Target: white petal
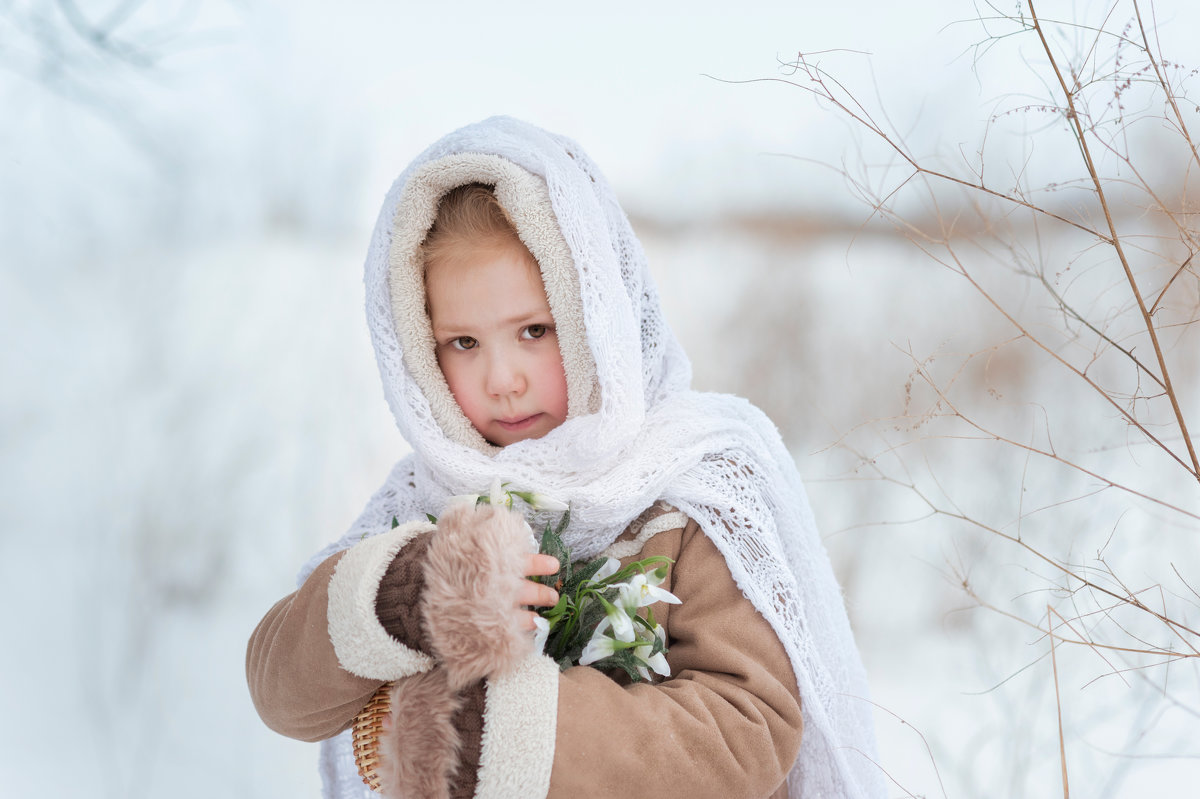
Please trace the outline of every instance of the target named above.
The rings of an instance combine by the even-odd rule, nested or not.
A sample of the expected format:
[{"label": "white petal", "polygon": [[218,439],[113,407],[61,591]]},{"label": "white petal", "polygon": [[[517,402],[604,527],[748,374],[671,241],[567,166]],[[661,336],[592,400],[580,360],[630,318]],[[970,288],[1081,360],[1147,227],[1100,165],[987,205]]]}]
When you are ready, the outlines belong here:
[{"label": "white petal", "polygon": [[587,665],[612,655],[615,650],[613,645],[614,643],[613,639],[607,637],[599,636],[591,639],[583,650],[579,662],[580,665]]},{"label": "white petal", "polygon": [[606,579],[616,573],[620,568],[620,560],[609,557],[593,577],[594,580],[599,581]]},{"label": "white petal", "polygon": [[640,590],[631,583],[616,583],[611,586],[617,588],[619,592],[614,604],[627,612],[635,611],[639,606]]},{"label": "white petal", "polygon": [[530,503],[534,509],[538,510],[555,511],[559,512],[568,510],[568,504],[549,496],[535,492],[532,494]]},{"label": "white petal", "polygon": [[614,636],[618,640],[624,642],[631,642],[635,640],[635,631],[633,621],[627,613],[619,608],[614,612],[609,614],[607,618],[610,620]]},{"label": "white petal", "polygon": [[648,629],[640,624],[638,627],[638,639],[652,645],[656,639],[662,640],[664,647],[666,643],[664,627],[660,624],[656,624],[653,629]]},{"label": "white petal", "polygon": [[670,667],[662,652],[656,654],[647,658],[643,658],[644,662],[657,673],[662,676],[666,677],[670,677]]},{"label": "white petal", "polygon": [[648,585],[657,586],[664,582],[667,572],[666,567],[661,567],[643,575],[645,581]]},{"label": "white petal", "polygon": [[647,581],[645,574],[639,574],[632,577],[626,588],[622,589],[620,599],[626,608],[633,609],[644,607],[661,601],[679,605],[682,601],[669,592]]},{"label": "white petal", "polygon": [[535,652],[544,652],[544,651],[549,632],[549,621],[539,615],[534,618],[535,628],[533,632]]},{"label": "white petal", "polygon": [[591,640],[601,637],[611,626],[611,622],[610,618],[606,616],[605,618],[600,621],[591,636]]},{"label": "white petal", "polygon": [[643,607],[658,602],[666,602],[670,604],[682,604],[681,600],[671,593],[663,589],[649,585],[642,586],[642,595],[639,599],[639,607]]},{"label": "white petal", "polygon": [[491,505],[498,506],[511,506],[512,501],[511,497],[503,490],[501,482],[498,478],[494,478],[491,484],[489,492],[489,500]]}]

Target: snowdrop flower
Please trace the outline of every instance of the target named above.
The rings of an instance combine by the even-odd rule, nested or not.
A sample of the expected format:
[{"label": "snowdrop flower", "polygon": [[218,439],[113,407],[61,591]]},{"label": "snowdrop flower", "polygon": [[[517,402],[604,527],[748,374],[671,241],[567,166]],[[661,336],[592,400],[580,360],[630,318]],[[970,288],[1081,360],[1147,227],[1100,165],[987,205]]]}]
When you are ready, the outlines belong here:
[{"label": "snowdrop flower", "polygon": [[607,637],[592,638],[582,651],[579,661],[579,665],[588,665],[613,655],[615,651],[615,640]]},{"label": "snowdrop flower", "polygon": [[534,552],[538,552],[539,546],[539,540],[527,520],[522,519],[522,521],[528,534],[529,551]]},{"label": "snowdrop flower", "polygon": [[479,503],[480,494],[467,494],[465,495],[458,495],[449,497],[445,504],[447,509],[458,504],[474,506]]},{"label": "snowdrop flower", "polygon": [[616,650],[616,640],[604,635],[610,624],[610,619],[606,618],[600,622],[589,641],[582,651],[579,661],[579,665],[587,665],[613,655]]},{"label": "snowdrop flower", "polygon": [[562,501],[546,495],[535,493],[532,496],[530,504],[537,510],[543,510],[555,512],[566,512],[569,508],[569,504]]},{"label": "snowdrop flower", "polygon": [[634,652],[638,660],[642,661],[642,665],[637,667],[637,673],[641,675],[643,680],[650,681],[650,669],[664,677],[671,677],[671,666],[664,655],[659,651],[651,655],[642,654],[648,650],[654,650],[654,641],[660,641],[662,647],[666,647],[667,640],[661,624],[655,624],[653,630],[647,630],[645,626],[637,630],[637,640],[643,643]]},{"label": "snowdrop flower", "polygon": [[631,611],[659,602],[666,602],[670,604],[681,604],[681,600],[671,593],[658,587],[665,579],[667,569],[663,568],[647,574],[636,574],[630,578],[629,583],[619,584],[620,592],[617,603],[625,609]]},{"label": "snowdrop flower", "polygon": [[[648,667],[658,674],[664,677],[670,677],[670,667],[662,651],[650,656],[645,656],[639,650],[636,655]],[[665,648],[665,634],[661,625],[655,624],[653,630],[648,630],[644,628],[638,630],[638,640],[645,641],[652,650],[655,639],[658,639]],[[638,667],[639,674],[649,682],[651,676],[645,667]]]},{"label": "snowdrop flower", "polygon": [[504,491],[503,486],[499,478],[494,478],[491,484],[489,492],[489,503],[495,506],[501,506],[512,507],[512,497],[508,492]]},{"label": "snowdrop flower", "polygon": [[[610,625],[617,641],[630,642],[635,640],[636,635],[632,618],[629,611],[622,604],[619,596],[617,605],[604,602],[608,617],[597,626],[597,634]],[[623,590],[625,584],[619,584]]]},{"label": "snowdrop flower", "polygon": [[568,504],[550,496],[536,492],[530,491],[512,491],[508,494],[517,496],[527,503],[534,511],[543,511],[562,512],[569,509]]},{"label": "snowdrop flower", "polygon": [[648,658],[643,657],[639,655],[639,659],[647,665],[636,667],[639,674],[642,678],[648,682],[652,681],[650,670],[651,669],[663,677],[670,677],[670,668],[663,654],[660,652]]},{"label": "snowdrop flower", "polygon": [[545,646],[550,630],[548,620],[539,615],[535,615],[534,621],[535,627],[533,634],[534,646],[536,652],[544,652]]},{"label": "snowdrop flower", "polygon": [[592,580],[599,582],[604,580],[616,573],[620,568],[621,565],[619,560],[609,557],[593,577]]}]

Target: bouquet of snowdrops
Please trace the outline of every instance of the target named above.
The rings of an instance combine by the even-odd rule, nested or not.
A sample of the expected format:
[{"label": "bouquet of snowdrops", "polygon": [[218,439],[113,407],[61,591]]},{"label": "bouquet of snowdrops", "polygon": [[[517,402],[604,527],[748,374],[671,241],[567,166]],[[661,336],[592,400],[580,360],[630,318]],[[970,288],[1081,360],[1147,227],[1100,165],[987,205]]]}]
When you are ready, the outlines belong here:
[{"label": "bouquet of snowdrops", "polygon": [[[671,560],[663,556],[651,557],[622,566],[615,558],[599,557],[586,562],[574,563],[561,537],[571,517],[567,510],[556,527],[545,526],[538,551],[555,557],[562,565],[557,574],[536,579],[558,590],[560,600],[553,608],[540,610],[539,638],[543,643],[543,651],[554,659],[562,671],[574,665],[590,665],[603,669],[621,668],[634,682],[651,679],[651,671],[665,677],[670,675],[664,630],[655,620],[649,605],[662,601],[679,605],[680,600],[660,586],[666,577]],[[646,607],[645,617],[638,612]]]},{"label": "bouquet of snowdrops", "polygon": [[[591,665],[601,669],[622,669],[633,682],[652,680],[651,672],[669,677],[665,632],[648,606],[658,602],[681,604],[679,599],[661,587],[672,559],[660,555],[622,565],[615,558],[599,557],[586,562],[574,562],[561,536],[571,518],[567,505],[539,493],[507,489],[507,484],[496,483],[487,494],[454,497],[452,501],[499,504],[512,507],[516,497],[535,511],[565,511],[556,526],[546,525],[540,539],[539,552],[555,557],[562,566],[556,574],[531,578],[555,588],[560,597],[555,607],[539,610],[537,640],[543,652],[555,660],[562,671],[575,665]],[[646,607],[645,616],[638,612]]]}]

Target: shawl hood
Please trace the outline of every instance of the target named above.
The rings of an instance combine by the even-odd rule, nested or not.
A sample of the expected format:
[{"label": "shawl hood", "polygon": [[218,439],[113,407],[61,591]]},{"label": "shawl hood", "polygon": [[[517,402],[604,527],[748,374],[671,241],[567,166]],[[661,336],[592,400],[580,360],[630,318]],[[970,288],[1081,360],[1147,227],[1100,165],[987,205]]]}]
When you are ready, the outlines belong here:
[{"label": "shawl hood", "polygon": [[[463,427],[467,422],[450,398],[436,366],[425,311],[419,247],[434,220],[441,197],[451,189],[469,183],[491,184],[525,245],[539,263],[551,308],[559,328],[573,417],[592,416],[570,434],[598,453],[628,445],[650,406],[690,385],[692,367],[665,322],[641,247],[606,181],[576,143],[514,119],[497,117],[461,129],[440,140],[415,159],[392,186],[379,217],[365,279],[369,297],[380,304],[367,309],[386,395],[402,433],[418,451],[432,443],[429,434],[415,422],[430,414],[448,437],[495,457],[500,451]],[[406,364],[384,356],[398,350]]]}]

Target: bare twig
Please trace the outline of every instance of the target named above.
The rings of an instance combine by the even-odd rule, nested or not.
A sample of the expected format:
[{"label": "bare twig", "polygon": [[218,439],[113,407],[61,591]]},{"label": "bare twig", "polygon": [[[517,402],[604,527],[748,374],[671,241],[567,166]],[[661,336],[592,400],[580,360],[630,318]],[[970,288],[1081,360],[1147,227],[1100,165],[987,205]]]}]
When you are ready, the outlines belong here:
[{"label": "bare twig", "polygon": [[1111,211],[1104,182],[1098,174],[1081,120],[1076,108],[1074,93],[1067,85],[1058,62],[1041,26],[1032,0],[1026,0],[1035,30],[1065,98],[1068,122],[1074,129],[1080,152],[1092,181],[1094,191],[1102,207],[1109,234],[1106,240],[1114,249],[1123,269],[1131,291],[1136,301],[1159,364],[1161,378],[1175,414],[1176,419],[1191,461],[1191,473],[1200,482],[1200,461],[1189,433],[1171,378],[1153,320],[1142,296],[1141,291],[1125,253],[1122,239],[1117,230]]},{"label": "bare twig", "polygon": [[1179,275],[1187,270],[1193,259],[1195,253],[1191,253],[1188,257],[1171,276],[1160,292],[1149,312],[1152,316],[1154,314],[1171,286]]},{"label": "bare twig", "polygon": [[[1065,737],[1063,731],[1061,696],[1060,694],[1055,642],[1055,637],[1050,635],[1050,647],[1053,677],[1054,681],[1060,758],[1063,790],[1064,799],[1069,799],[1069,785],[1065,749]],[[1051,619],[1052,608],[1047,605],[1047,626],[1053,631]]]},{"label": "bare twig", "polygon": [[1143,46],[1149,56],[1149,60],[1164,95],[1171,108],[1183,139],[1188,145],[1195,163],[1200,167],[1200,155],[1195,144],[1195,140],[1191,137],[1181,112],[1176,101],[1175,94],[1166,80],[1160,68],[1159,63],[1161,57],[1156,48],[1152,48],[1142,18],[1140,2],[1133,0],[1133,6],[1137,20]]}]

